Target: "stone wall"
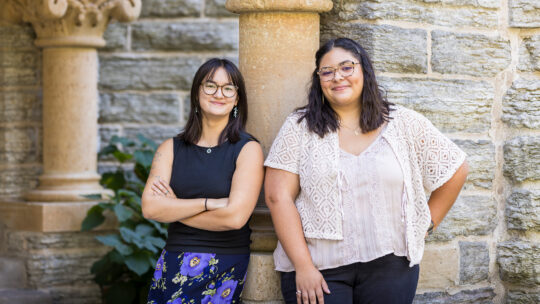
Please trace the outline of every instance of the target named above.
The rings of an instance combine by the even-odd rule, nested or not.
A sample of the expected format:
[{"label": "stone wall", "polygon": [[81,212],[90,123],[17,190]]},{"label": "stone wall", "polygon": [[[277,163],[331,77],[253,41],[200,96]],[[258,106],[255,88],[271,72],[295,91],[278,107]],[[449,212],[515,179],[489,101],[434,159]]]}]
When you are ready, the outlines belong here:
[{"label": "stone wall", "polygon": [[321,43],[338,36],[345,36],[356,40],[363,45],[371,56],[380,81],[386,90],[390,101],[416,110],[422,113],[467,152],[470,172],[466,185],[458,200],[434,235],[429,238],[421,269],[421,275],[416,303],[538,303],[540,299],[540,252],[539,248],[540,178],[540,2],[531,0],[486,1],[468,0],[365,0],[335,0],[332,12],[323,15],[321,23]]}]

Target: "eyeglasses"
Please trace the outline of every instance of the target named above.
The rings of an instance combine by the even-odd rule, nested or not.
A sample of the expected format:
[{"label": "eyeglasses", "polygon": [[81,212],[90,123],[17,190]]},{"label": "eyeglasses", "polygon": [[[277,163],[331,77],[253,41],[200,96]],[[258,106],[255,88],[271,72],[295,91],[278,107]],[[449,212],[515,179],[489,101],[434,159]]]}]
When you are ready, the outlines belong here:
[{"label": "eyeglasses", "polygon": [[203,92],[208,95],[213,95],[221,88],[222,93],[224,97],[230,98],[235,96],[237,93],[237,89],[238,89],[235,85],[229,84],[221,85],[221,86],[211,81],[207,81],[202,84]]},{"label": "eyeglasses", "polygon": [[336,71],[340,71],[339,72],[342,77],[346,77],[351,76],[354,72],[354,66],[360,63],[358,62],[347,61],[340,64],[339,64],[337,68],[331,67],[324,67],[320,69],[317,73],[322,81],[324,82],[331,81],[335,78],[335,75]]}]

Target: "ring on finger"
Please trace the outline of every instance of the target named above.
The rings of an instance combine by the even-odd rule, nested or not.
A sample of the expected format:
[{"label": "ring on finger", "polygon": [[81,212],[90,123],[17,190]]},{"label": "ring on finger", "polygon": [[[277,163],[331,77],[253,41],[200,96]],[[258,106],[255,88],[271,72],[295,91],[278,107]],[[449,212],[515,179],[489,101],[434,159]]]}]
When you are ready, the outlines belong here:
[{"label": "ring on finger", "polygon": [[297,295],[301,295],[302,293],[302,291],[301,290],[297,290],[296,293]]}]

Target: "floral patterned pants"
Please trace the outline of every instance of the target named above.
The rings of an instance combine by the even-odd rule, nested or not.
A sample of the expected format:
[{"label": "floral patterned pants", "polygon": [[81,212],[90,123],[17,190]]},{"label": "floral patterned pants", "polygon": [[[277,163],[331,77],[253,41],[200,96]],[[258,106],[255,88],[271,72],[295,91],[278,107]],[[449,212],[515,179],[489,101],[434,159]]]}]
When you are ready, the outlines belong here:
[{"label": "floral patterned pants", "polygon": [[170,252],[163,250],[156,266],[149,292],[147,304],[211,304],[240,303],[240,296],[243,289],[249,260],[249,254],[241,254],[237,255],[188,252]]}]

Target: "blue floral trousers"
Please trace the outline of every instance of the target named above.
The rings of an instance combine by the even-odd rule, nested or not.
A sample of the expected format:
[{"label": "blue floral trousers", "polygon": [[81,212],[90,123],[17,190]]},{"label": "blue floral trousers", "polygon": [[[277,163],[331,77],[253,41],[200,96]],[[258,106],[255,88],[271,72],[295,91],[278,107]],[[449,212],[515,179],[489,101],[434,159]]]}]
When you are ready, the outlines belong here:
[{"label": "blue floral trousers", "polygon": [[240,303],[240,296],[244,286],[249,259],[249,254],[238,254],[240,255],[189,252],[170,252],[163,250],[158,260],[150,288],[147,304],[219,304]]}]

